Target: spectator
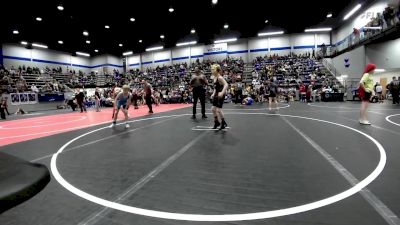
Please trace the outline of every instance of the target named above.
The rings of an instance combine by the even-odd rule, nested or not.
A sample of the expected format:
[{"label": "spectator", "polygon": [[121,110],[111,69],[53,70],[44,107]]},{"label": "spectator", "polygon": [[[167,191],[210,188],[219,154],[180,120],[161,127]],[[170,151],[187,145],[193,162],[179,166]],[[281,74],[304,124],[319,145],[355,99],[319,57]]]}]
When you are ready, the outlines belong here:
[{"label": "spectator", "polygon": [[383,13],[383,17],[386,23],[386,26],[387,28],[393,26],[395,22],[394,20],[395,18],[394,8],[390,5],[388,5],[385,9]]},{"label": "spectator", "polygon": [[84,110],[86,112],[87,112],[86,109],[84,102],[85,98],[85,94],[84,94],[83,90],[81,90],[77,89],[76,93],[75,98],[79,107],[80,107],[81,111],[82,114]]},{"label": "spectator", "polygon": [[31,91],[37,93],[39,92],[39,90],[34,83],[33,85],[32,83],[31,87]]},{"label": "spectator", "polygon": [[6,119],[5,111],[6,105],[6,100],[2,97],[1,96],[1,91],[0,93],[0,118],[4,120]]},{"label": "spectator", "polygon": [[400,81],[395,78],[397,77],[393,77],[391,82],[388,85],[388,89],[389,89],[392,96],[393,104],[399,104],[399,97],[400,85]]},{"label": "spectator", "polygon": [[374,90],[378,98],[378,101],[379,103],[383,103],[383,98],[382,93],[383,89],[381,85],[380,86],[379,82],[376,82],[375,87],[374,85]]}]

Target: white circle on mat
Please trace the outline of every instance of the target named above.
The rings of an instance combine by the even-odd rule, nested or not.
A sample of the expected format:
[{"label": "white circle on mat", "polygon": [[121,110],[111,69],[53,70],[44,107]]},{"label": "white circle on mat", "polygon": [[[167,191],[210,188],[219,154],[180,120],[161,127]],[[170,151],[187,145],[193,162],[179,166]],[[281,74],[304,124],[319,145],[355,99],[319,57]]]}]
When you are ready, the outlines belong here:
[{"label": "white circle on mat", "polygon": [[[125,205],[104,199],[85,192],[66,181],[60,174],[57,168],[57,158],[70,144],[83,137],[104,129],[109,129],[109,126],[96,129],[76,137],[65,144],[51,157],[51,171],[55,179],[65,188],[74,194],[91,202],[110,208],[130,213],[152,217],[175,220],[198,221],[238,221],[262,219],[284,216],[308,211],[332,204],[347,198],[357,193],[376,179],[383,170],[385,166],[387,157],[384,148],[379,142],[369,135],[361,131],[345,125],[329,121],[306,117],[290,115],[259,113],[226,113],[224,114],[245,115],[258,115],[279,116],[304,119],[321,122],[328,124],[334,125],[351,130],[367,138],[377,146],[380,154],[380,159],[376,168],[364,179],[352,187],[342,192],[324,199],[309,203],[288,208],[269,211],[251,213],[239,214],[207,215],[203,214],[187,214],[166,212],[146,209]],[[187,116],[192,114],[183,114],[179,115],[174,115],[141,119],[141,120],[128,121],[131,123],[138,121],[159,119],[160,118],[166,118],[183,116]]]},{"label": "white circle on mat", "polygon": [[399,116],[400,116],[400,114],[392,114],[394,115],[390,115],[385,118],[387,122],[388,120],[388,122],[393,124],[399,126],[400,126],[400,124],[398,123],[393,122],[390,118],[392,117]]}]

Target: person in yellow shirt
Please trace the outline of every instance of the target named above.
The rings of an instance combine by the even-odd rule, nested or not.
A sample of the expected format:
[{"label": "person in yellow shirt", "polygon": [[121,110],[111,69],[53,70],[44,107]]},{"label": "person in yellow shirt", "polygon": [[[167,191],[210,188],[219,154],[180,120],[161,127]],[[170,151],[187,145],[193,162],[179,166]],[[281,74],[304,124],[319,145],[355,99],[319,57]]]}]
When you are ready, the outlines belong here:
[{"label": "person in yellow shirt", "polygon": [[360,82],[359,94],[362,102],[361,105],[360,114],[360,118],[359,120],[360,124],[367,125],[371,125],[367,118],[367,110],[370,98],[374,95],[374,82],[372,76],[375,72],[376,66],[375,64],[368,64],[365,69],[364,74],[361,79]]}]

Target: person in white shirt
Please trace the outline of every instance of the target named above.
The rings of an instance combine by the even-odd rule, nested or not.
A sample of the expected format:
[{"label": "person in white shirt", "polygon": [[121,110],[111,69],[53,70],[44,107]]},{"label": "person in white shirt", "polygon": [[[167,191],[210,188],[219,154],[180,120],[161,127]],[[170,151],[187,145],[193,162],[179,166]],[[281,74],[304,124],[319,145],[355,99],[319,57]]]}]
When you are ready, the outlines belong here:
[{"label": "person in white shirt", "polygon": [[32,84],[31,88],[32,92],[38,93],[39,91],[39,90],[36,86],[35,84]]},{"label": "person in white shirt", "polygon": [[378,83],[380,82],[376,82],[374,89],[376,90],[374,90],[378,98],[378,102],[381,103],[383,103],[383,99],[382,95],[383,87]]}]

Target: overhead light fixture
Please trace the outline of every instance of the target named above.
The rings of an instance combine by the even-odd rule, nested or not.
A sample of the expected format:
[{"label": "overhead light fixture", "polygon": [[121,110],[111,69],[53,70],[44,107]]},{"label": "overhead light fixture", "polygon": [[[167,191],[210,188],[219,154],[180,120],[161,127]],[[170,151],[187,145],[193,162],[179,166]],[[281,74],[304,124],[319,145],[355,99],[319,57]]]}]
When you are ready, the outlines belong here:
[{"label": "overhead light fixture", "polygon": [[94,50],[96,53],[100,51],[96,49]]},{"label": "overhead light fixture", "polygon": [[163,39],[166,37],[164,35],[160,35],[160,38]]},{"label": "overhead light fixture", "polygon": [[84,31],[83,34],[84,36],[88,36],[90,34],[86,31]]},{"label": "overhead light fixture", "polygon": [[38,21],[42,21],[42,18],[41,17],[37,17],[36,20]]},{"label": "overhead light fixture", "polygon": [[123,56],[126,56],[134,54],[132,53],[134,52],[131,51],[123,53]]},{"label": "overhead light fixture", "polygon": [[350,17],[357,11],[361,8],[361,4],[357,4],[351,11],[344,16],[343,20],[346,20]]},{"label": "overhead light fixture", "polygon": [[266,36],[277,35],[284,34],[284,31],[279,31],[275,32],[270,32],[258,33],[258,36]]},{"label": "overhead light fixture", "polygon": [[191,32],[193,34],[196,32],[195,29],[192,29]]},{"label": "overhead light fixture", "polygon": [[163,46],[156,46],[158,47],[147,48],[146,51],[151,51],[160,50],[164,48]]},{"label": "overhead light fixture", "polygon": [[90,54],[81,52],[76,52],[76,54],[81,56],[90,57]]},{"label": "overhead light fixture", "polygon": [[270,21],[266,20],[265,19],[265,23],[268,23]]},{"label": "overhead light fixture", "polygon": [[108,29],[111,27],[107,25],[106,26],[105,24],[105,28]]},{"label": "overhead light fixture", "polygon": [[32,46],[42,48],[46,48],[47,50],[48,46],[40,44],[34,43],[33,42]]},{"label": "overhead light fixture", "polygon": [[237,41],[237,38],[232,38],[228,39],[223,39],[214,41],[215,44],[220,43],[224,43]]},{"label": "overhead light fixture", "polygon": [[333,29],[331,28],[316,28],[314,29],[306,29],[305,32],[319,32],[330,31]]},{"label": "overhead light fixture", "polygon": [[218,0],[212,0],[212,4],[214,4],[214,5],[218,3]]},{"label": "overhead light fixture", "polygon": [[228,23],[227,25],[226,23],[224,26],[224,29],[228,29],[229,27]]},{"label": "overhead light fixture", "polygon": [[380,30],[383,28],[381,27],[364,27],[364,29],[376,30]]},{"label": "overhead light fixture", "polygon": [[86,43],[89,44],[91,43],[90,40],[86,40]]},{"label": "overhead light fixture", "polygon": [[327,14],[327,18],[331,18],[332,17],[332,13],[328,13],[330,14]]},{"label": "overhead light fixture", "polygon": [[21,41],[22,46],[23,45],[27,45],[28,43],[25,41]]},{"label": "overhead light fixture", "polygon": [[135,18],[130,18],[130,21],[133,22],[135,21]]},{"label": "overhead light fixture", "polygon": [[13,34],[19,34],[19,31],[17,30],[13,30]]},{"label": "overhead light fixture", "polygon": [[169,10],[170,13],[174,12],[174,8],[170,7]]},{"label": "overhead light fixture", "polygon": [[179,47],[180,46],[192,45],[197,44],[197,41],[192,41],[190,42],[186,42],[178,43],[175,45]]},{"label": "overhead light fixture", "polygon": [[142,40],[139,40],[139,43],[142,43]]},{"label": "overhead light fixture", "polygon": [[58,10],[63,11],[64,9],[65,8],[61,5],[58,5],[57,8]]},{"label": "overhead light fixture", "polygon": [[387,70],[383,69],[375,69],[375,72],[385,72]]},{"label": "overhead light fixture", "polygon": [[64,41],[60,40],[59,39],[58,44],[63,44],[63,42]]},{"label": "overhead light fixture", "polygon": [[122,45],[120,42],[119,47],[123,47],[123,43]]}]

